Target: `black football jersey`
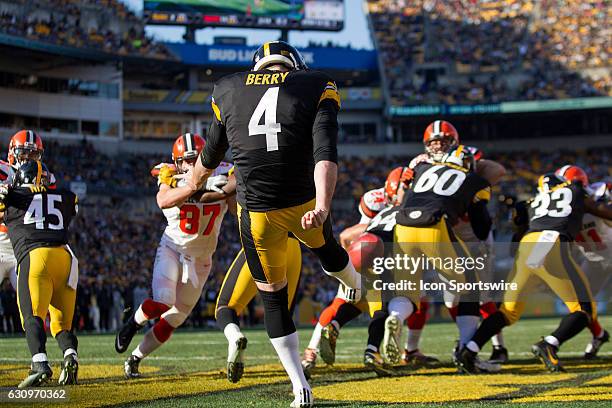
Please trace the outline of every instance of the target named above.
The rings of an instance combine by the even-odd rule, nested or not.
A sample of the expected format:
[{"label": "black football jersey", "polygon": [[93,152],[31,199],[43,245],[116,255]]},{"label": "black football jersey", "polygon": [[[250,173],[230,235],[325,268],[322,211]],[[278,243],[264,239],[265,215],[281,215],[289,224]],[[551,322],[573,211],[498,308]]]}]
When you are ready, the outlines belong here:
[{"label": "black football jersey", "polygon": [[476,174],[454,165],[443,163],[421,163],[416,166],[413,180],[410,187],[405,193],[397,219],[398,224],[408,226],[428,226],[436,224],[444,215],[452,225],[456,224],[460,217],[465,214],[470,204],[474,201],[476,194],[490,186],[487,180]]},{"label": "black football jersey", "polygon": [[[253,211],[265,211],[290,207],[304,203],[316,197],[313,176],[316,145],[313,141],[313,134],[317,132],[316,116],[320,103],[325,100],[334,101],[335,114],[340,106],[340,99],[335,83],[326,73],[308,70],[284,72],[263,70],[237,73],[221,79],[214,87],[212,105],[216,120],[224,127],[234,163],[237,182],[237,199],[243,208]],[[337,129],[337,120],[334,114],[333,120]]]},{"label": "black football jersey", "polygon": [[394,230],[396,223],[396,217],[400,208],[399,206],[395,206],[391,207],[388,207],[379,212],[369,223],[366,228],[366,232],[372,233],[378,236],[384,243],[393,243],[394,239]]},{"label": "black football jersey", "polygon": [[548,230],[556,231],[565,236],[573,240],[580,231],[582,226],[582,222],[585,211],[584,199],[588,196],[581,183],[577,182],[573,183],[560,178],[552,173],[540,177],[539,184],[539,192],[530,203],[528,208],[529,214],[529,228],[528,232],[534,232]]},{"label": "black football jersey", "polygon": [[21,262],[28,252],[36,248],[58,246],[68,244],[68,227],[79,209],[76,194],[66,190],[48,190],[44,188],[28,187],[19,187],[10,191],[5,200],[6,209],[4,219],[8,229],[8,234],[14,250],[17,263]]}]

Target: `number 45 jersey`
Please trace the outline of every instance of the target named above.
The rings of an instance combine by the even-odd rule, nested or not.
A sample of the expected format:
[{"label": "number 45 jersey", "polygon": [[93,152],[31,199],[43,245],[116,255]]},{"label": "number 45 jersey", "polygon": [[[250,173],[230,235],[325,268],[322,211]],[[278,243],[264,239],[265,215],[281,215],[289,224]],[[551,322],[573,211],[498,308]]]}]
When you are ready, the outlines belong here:
[{"label": "number 45 jersey", "polygon": [[[332,161],[336,161],[337,112],[340,107],[340,98],[335,83],[323,72],[307,70],[284,72],[263,70],[237,73],[223,78],[215,85],[212,102],[214,117],[208,137],[207,145],[212,141],[231,145],[237,180],[237,200],[244,209],[260,212],[291,207],[307,202],[315,197],[313,174],[314,168],[314,156],[327,158],[333,156]],[[320,106],[328,110],[319,111]]]},{"label": "number 45 jersey", "polygon": [[[176,246],[182,252],[190,252],[193,250],[206,252],[206,255],[211,255],[215,251],[222,221],[228,207],[226,200],[209,203],[201,203],[194,198],[189,198],[182,206],[169,208],[162,210],[167,220],[167,226],[162,237],[162,241],[168,243],[168,241]],[[214,175],[227,174],[232,166],[227,163],[222,163],[215,171]],[[184,185],[184,180],[179,180],[178,186]]]},{"label": "number 45 jersey", "polygon": [[68,243],[68,227],[78,210],[78,200],[76,195],[69,191],[60,189],[47,191],[45,187],[19,187],[10,191],[5,201],[6,208],[4,218],[18,264],[33,249],[41,247],[51,247],[64,245]]},{"label": "number 45 jersey", "polygon": [[537,232],[547,230],[556,231],[574,241],[576,236],[580,231],[582,227],[582,222],[585,211],[584,200],[588,194],[580,182],[571,182],[558,177],[553,172],[540,177],[538,181],[538,193],[532,201],[528,209],[529,215],[529,232]]}]

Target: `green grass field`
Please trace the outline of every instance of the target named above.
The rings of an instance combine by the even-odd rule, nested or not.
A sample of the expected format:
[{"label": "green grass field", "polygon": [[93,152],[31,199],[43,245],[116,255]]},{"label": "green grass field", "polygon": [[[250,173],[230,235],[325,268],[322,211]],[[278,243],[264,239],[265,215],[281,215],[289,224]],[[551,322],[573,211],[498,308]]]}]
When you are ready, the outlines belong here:
[{"label": "green grass field", "polygon": [[[529,352],[531,344],[556,327],[558,319],[523,320],[504,332],[512,362],[504,367],[501,374],[470,376],[457,374],[450,362],[450,354],[456,334],[455,325],[448,323],[432,323],[426,326],[422,343],[423,350],[440,358],[443,364],[437,368],[403,371],[401,376],[380,379],[373,373],[364,370],[361,361],[366,340],[366,327],[346,327],[339,338],[337,364],[333,367],[318,366],[311,382],[318,406],[337,407],[380,407],[388,405],[404,406],[410,403],[419,403],[423,406],[477,407],[488,406],[575,406],[612,406],[612,347],[604,346],[600,359],[590,362],[581,361],[582,352],[591,335],[585,331],[564,346],[560,356],[569,372],[560,374],[548,374]],[[127,355],[116,355],[113,346],[113,335],[83,335],[79,337],[80,371],[80,385],[67,388],[70,403],[54,404],[60,406],[96,407],[100,406],[161,407],[270,407],[287,406],[292,398],[290,385],[263,330],[246,330],[249,341],[245,376],[239,384],[230,384],[225,377],[226,342],[222,333],[215,331],[192,332],[179,330],[162,349],[141,363],[142,379],[127,381],[122,377],[122,364]],[[0,338],[0,387],[14,387],[26,376],[29,359],[24,338]],[[59,374],[60,352],[51,338],[47,344],[56,381]],[[301,347],[306,346],[311,330],[302,328],[300,332]],[[612,317],[601,318],[604,326],[612,327]],[[483,352],[483,357],[488,356],[488,349]],[[138,335],[132,345],[141,339]]]}]

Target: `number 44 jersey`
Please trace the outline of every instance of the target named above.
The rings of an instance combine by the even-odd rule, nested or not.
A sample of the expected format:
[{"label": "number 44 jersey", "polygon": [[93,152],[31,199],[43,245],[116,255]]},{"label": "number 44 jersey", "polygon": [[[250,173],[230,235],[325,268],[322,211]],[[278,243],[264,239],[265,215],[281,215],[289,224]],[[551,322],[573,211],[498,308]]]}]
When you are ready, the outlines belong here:
[{"label": "number 44 jersey", "polygon": [[29,251],[41,247],[51,247],[64,245],[68,243],[68,227],[78,210],[78,203],[77,196],[72,192],[60,189],[47,191],[46,187],[19,187],[10,191],[5,200],[6,208],[4,218],[15,254],[18,263],[22,261]]}]

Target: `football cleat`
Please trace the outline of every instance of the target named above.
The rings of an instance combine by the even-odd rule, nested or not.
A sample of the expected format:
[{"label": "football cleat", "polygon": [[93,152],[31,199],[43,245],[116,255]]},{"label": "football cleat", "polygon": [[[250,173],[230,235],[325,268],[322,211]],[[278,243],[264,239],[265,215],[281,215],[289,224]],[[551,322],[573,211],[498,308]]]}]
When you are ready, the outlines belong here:
[{"label": "football cleat", "polygon": [[35,387],[43,385],[48,382],[51,378],[53,373],[47,360],[42,362],[31,362],[31,369],[28,375],[18,386],[18,388],[22,388]]},{"label": "football cleat", "polygon": [[603,345],[605,343],[609,342],[610,338],[609,332],[606,330],[604,330],[604,334],[599,338],[593,337],[590,343],[586,347],[584,355],[584,359],[588,360],[595,359],[599,350]]},{"label": "football cleat", "polygon": [[440,362],[437,358],[429,356],[423,354],[419,349],[411,351],[404,349],[402,356],[401,364],[407,366],[419,367],[426,366],[436,365]]},{"label": "football cleat", "polygon": [[131,355],[124,363],[124,374],[126,379],[131,379],[140,378],[141,374],[139,372],[139,363],[143,360],[135,355]]},{"label": "football cleat", "polygon": [[311,379],[310,378],[312,374],[312,370],[316,367],[317,351],[316,349],[306,348],[304,352],[303,357],[301,364],[305,375],[307,379]]},{"label": "football cleat", "polygon": [[64,358],[61,369],[60,375],[58,381],[59,385],[74,385],[78,384],[78,362],[76,354],[70,354]]},{"label": "football cleat", "polygon": [[565,371],[560,362],[557,353],[557,349],[555,346],[551,345],[543,339],[532,346],[532,352],[546,367],[549,371],[554,372],[563,372]]},{"label": "football cleat", "polygon": [[492,353],[488,361],[489,363],[498,364],[503,364],[508,362],[509,360],[508,350],[505,347],[501,346],[494,346],[493,349]]},{"label": "football cleat", "polygon": [[333,324],[330,323],[322,329],[321,336],[320,345],[319,345],[321,357],[326,364],[331,365],[335,364],[336,350],[336,344],[339,332]]},{"label": "football cleat", "polygon": [[453,354],[453,361],[461,373],[474,374],[478,372],[476,365],[477,353],[470,350],[464,347],[457,352]]},{"label": "football cleat", "polygon": [[481,360],[477,355],[474,362],[474,364],[477,370],[477,372],[484,373],[499,373],[501,370],[501,365],[498,363],[493,363],[489,361],[485,361]]},{"label": "football cleat", "polygon": [[290,405],[291,408],[310,407],[314,407],[314,401],[311,389],[307,388],[303,388],[297,393],[295,393],[295,399]]},{"label": "football cleat", "polygon": [[402,325],[398,317],[391,314],[385,321],[385,329],[383,341],[381,345],[381,354],[385,363],[393,365],[399,363],[401,358],[401,353],[399,345],[401,336]]},{"label": "football cleat", "polygon": [[130,343],[135,335],[140,329],[145,327],[135,322],[133,314],[124,325],[120,329],[116,336],[115,343],[115,348],[118,353],[124,353],[127,349]]},{"label": "football cleat", "polygon": [[379,353],[370,350],[366,350],[364,354],[364,363],[365,367],[375,372],[378,376],[383,377],[393,376],[397,374],[393,367],[389,365],[384,362],[382,357]]},{"label": "football cleat", "polygon": [[229,382],[234,383],[239,382],[243,375],[244,371],[244,361],[243,363],[244,351],[246,350],[248,341],[245,336],[240,336],[235,342],[228,344],[227,378]]}]

